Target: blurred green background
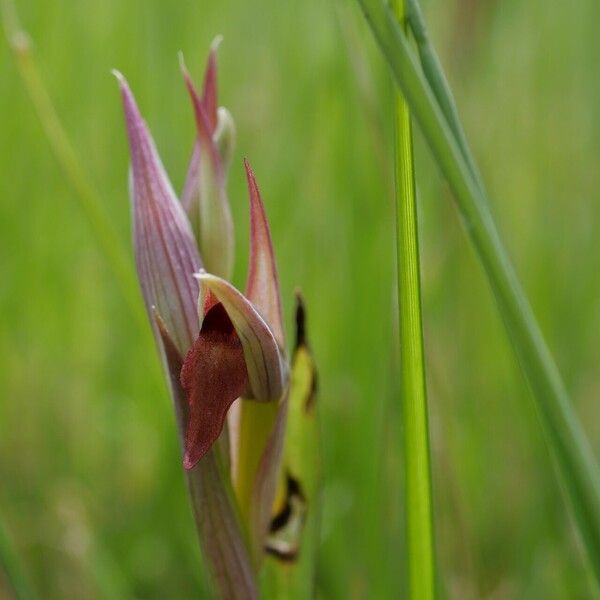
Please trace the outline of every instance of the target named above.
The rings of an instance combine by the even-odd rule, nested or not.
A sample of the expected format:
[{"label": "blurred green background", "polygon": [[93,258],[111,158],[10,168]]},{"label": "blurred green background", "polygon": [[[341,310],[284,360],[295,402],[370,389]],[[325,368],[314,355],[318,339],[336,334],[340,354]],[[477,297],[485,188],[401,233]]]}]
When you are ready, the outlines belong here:
[{"label": "blurred green background", "polygon": [[[176,189],[181,188],[194,137],[193,116],[177,64],[178,49],[199,81],[212,37],[220,32],[226,37],[219,52],[220,102],[230,108],[238,125],[238,148],[229,186],[238,239],[235,283],[244,285],[247,259],[248,207],[241,158],[247,156],[255,168],[272,225],[287,318],[291,330],[294,287],[303,289],[309,312],[310,339],[320,368],[324,477],[324,516],[317,585],[322,598],[393,598],[403,594],[401,412],[396,387],[390,80],[353,0],[160,1],[156,0],[17,0],[22,23],[33,39],[36,59],[59,113],[120,237],[129,250],[128,157],[118,92],[109,70],[116,66],[128,77]],[[171,409],[150,335],[136,324],[47,141],[23,87],[7,43],[0,47],[0,512],[40,598],[192,598],[207,595],[184,486]],[[428,0],[425,10],[493,201],[493,211],[594,448],[600,456],[600,96],[600,4],[595,0],[565,3],[542,0]],[[442,584],[447,598],[586,598],[592,596],[584,562],[525,386],[480,270],[459,223],[447,189],[418,134],[417,149],[426,348],[430,404],[437,545]],[[0,578],[0,598],[12,597]]]}]

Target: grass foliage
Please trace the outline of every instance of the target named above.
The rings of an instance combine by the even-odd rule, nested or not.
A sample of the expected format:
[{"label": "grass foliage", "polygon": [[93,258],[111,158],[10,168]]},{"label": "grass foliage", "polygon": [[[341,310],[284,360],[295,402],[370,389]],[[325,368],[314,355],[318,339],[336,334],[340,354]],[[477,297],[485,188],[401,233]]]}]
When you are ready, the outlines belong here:
[{"label": "grass foliage", "polygon": [[[394,238],[392,134],[385,126],[392,109],[389,76],[355,4],[340,1],[173,3],[151,0],[19,2],[21,19],[34,38],[37,61],[60,116],[123,244],[129,247],[126,146],[118,93],[109,69],[116,66],[129,77],[176,188],[181,189],[194,134],[193,117],[177,65],[178,49],[198,77],[215,32],[226,36],[220,50],[221,96],[238,122],[238,149],[230,187],[239,245],[234,282],[244,284],[247,210],[241,156],[249,156],[260,180],[278,257],[287,324],[292,325],[294,286],[302,286],[309,314],[312,345],[319,368],[325,488],[318,584],[324,597],[395,597],[403,587],[400,409],[395,394]],[[153,346],[131,317],[113,275],[47,143],[5,44],[0,56],[2,130],[0,156],[0,511],[29,577],[44,597],[190,597],[205,590],[194,531],[182,478],[173,419]],[[596,454],[600,454],[598,264],[600,238],[597,234],[600,139],[599,80],[595,60],[600,48],[594,28],[600,9],[595,0],[572,3],[430,0],[425,9],[491,198],[498,199],[492,207]],[[587,597],[586,571],[534,413],[528,407],[528,391],[479,268],[450,203],[443,201],[448,191],[418,134],[416,148],[421,211],[422,280],[439,567],[448,597]]]}]

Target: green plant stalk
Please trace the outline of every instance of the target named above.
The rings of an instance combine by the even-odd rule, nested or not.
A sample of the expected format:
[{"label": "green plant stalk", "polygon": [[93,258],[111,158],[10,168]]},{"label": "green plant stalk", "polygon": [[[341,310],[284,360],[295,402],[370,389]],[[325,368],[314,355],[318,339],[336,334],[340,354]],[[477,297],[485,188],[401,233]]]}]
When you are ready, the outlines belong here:
[{"label": "green plant stalk", "polygon": [[20,29],[14,4],[9,0],[1,0],[2,16],[9,45],[13,52],[19,73],[41,123],[52,150],[64,173],[74,190],[81,209],[92,230],[99,247],[110,264],[118,285],[135,320],[144,332],[148,331],[147,320],[130,260],[123,244],[104,209],[100,196],[92,185],[83,169],[71,142],[60,121],[33,57],[29,35]]},{"label": "green plant stalk", "polygon": [[18,600],[32,600],[36,597],[22,567],[9,536],[1,515],[0,516],[0,577],[4,573],[9,584]]},{"label": "green plant stalk", "polygon": [[488,201],[484,191],[480,188],[442,111],[412,53],[406,37],[393,15],[380,0],[359,0],[373,33],[412,112],[418,122],[436,160],[452,189],[467,232],[479,257],[496,300],[514,349],[532,390],[537,411],[550,449],[556,462],[578,528],[596,577],[600,582],[600,481],[598,467],[555,364],[551,356],[528,301],[502,243],[488,207]]},{"label": "green plant stalk", "polygon": [[[408,590],[408,598],[428,600],[435,598],[435,570],[431,472],[422,326],[417,214],[412,134],[410,113],[403,95],[399,90],[395,95],[395,128],[396,233],[397,249],[399,324],[401,364],[401,388],[403,408],[405,481],[405,507]],[[398,21],[402,23],[405,19],[404,0],[395,0],[394,9]]]}]

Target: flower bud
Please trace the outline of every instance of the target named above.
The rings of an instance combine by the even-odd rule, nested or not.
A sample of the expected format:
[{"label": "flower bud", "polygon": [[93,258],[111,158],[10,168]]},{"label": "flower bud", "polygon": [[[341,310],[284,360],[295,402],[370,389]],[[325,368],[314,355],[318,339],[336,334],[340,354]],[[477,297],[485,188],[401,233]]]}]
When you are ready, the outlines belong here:
[{"label": "flower bud", "polygon": [[[206,269],[210,272],[228,279],[232,274],[234,254],[234,238],[233,223],[226,188],[226,173],[221,155],[215,141],[215,135],[218,131],[218,122],[217,111],[211,116],[212,107],[216,100],[216,92],[214,54],[211,54],[208,71],[214,75],[205,77],[205,96],[201,99],[180,55],[180,63],[186,85],[192,101],[196,121],[198,138],[194,148],[182,196],[182,203],[189,217]],[[231,125],[225,123],[222,136],[224,144],[229,146],[228,152],[232,152]]]},{"label": "flower bud", "polygon": [[217,147],[222,163],[225,177],[227,177],[230,169],[236,142],[236,129],[234,120],[229,110],[224,107],[219,107],[217,115],[217,126],[213,135],[213,139]]}]

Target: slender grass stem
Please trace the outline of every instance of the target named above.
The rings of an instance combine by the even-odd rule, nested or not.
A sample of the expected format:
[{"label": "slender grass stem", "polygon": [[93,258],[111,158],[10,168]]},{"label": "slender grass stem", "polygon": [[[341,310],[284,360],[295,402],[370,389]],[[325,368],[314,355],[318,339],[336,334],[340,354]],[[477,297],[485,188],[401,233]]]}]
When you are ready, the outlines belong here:
[{"label": "slender grass stem", "polygon": [[[405,514],[407,537],[408,584],[409,598],[427,600],[435,597],[435,579],[429,439],[422,328],[417,214],[411,122],[409,110],[402,93],[397,91],[395,101],[396,224],[400,349],[401,355],[401,384],[403,407],[405,477]],[[394,9],[399,22],[404,22],[405,16],[404,0],[395,0]]]},{"label": "slender grass stem", "polygon": [[464,159],[479,187],[483,190],[484,186],[468,144],[464,131],[462,127],[454,99],[437,54],[430,41],[425,21],[419,5],[418,0],[406,0],[406,18],[416,43],[423,73],[429,84],[431,89],[463,155]]},{"label": "slender grass stem", "polygon": [[600,478],[597,464],[575,413],[564,385],[499,235],[488,207],[489,203],[484,191],[479,185],[444,114],[427,80],[413,55],[405,34],[394,16],[380,0],[359,0],[368,21],[396,80],[434,155],[453,192],[467,232],[475,248],[495,297],[516,354],[532,390],[536,407],[548,444],[556,463],[582,539],[596,577],[600,580]]},{"label": "slender grass stem", "polygon": [[20,28],[14,4],[11,0],[3,0],[0,6],[8,41],[25,88],[34,106],[52,150],[66,177],[74,189],[80,207],[93,232],[99,247],[110,265],[123,296],[134,318],[144,332],[148,331],[147,320],[132,267],[123,243],[116,232],[109,217],[103,207],[102,199],[90,181],[79,160],[76,152],[58,116],[33,57],[29,36]]},{"label": "slender grass stem", "polygon": [[1,515],[0,516],[0,576],[3,571],[15,595],[18,600],[32,600],[36,597],[33,591],[31,584],[26,576],[8,533]]}]

